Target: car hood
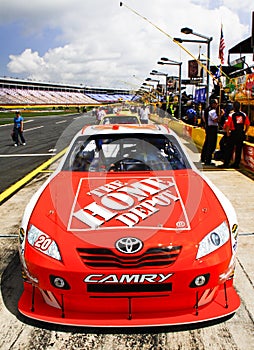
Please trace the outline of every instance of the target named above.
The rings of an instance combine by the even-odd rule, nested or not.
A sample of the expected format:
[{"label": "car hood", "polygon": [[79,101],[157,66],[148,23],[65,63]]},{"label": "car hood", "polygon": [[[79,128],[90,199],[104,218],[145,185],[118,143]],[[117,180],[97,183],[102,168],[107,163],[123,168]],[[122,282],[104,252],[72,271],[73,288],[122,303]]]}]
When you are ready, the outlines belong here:
[{"label": "car hood", "polygon": [[102,174],[96,173],[60,172],[50,181],[41,194],[31,214],[30,221],[41,229],[46,225],[52,227],[51,232],[57,231],[56,227],[62,231],[78,234],[90,234],[114,230],[123,233],[127,228],[130,235],[130,229],[141,231],[149,230],[172,231],[180,232],[194,230],[203,225],[212,229],[227,218],[220,202],[209,185],[198,172],[189,169],[165,173],[165,171],[147,174],[148,173],[108,173]]}]

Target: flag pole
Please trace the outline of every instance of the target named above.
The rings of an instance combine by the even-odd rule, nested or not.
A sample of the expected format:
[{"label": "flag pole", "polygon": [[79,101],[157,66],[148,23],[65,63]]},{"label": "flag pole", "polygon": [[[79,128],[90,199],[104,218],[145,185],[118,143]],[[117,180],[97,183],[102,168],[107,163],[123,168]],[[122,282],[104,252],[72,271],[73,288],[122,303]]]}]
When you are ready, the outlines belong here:
[{"label": "flag pole", "polygon": [[223,89],[221,80],[222,70],[222,66],[224,63],[224,54],[225,44],[223,32],[223,25],[221,22],[220,44],[219,42],[219,54],[218,58],[220,59],[220,70],[219,79],[218,79],[220,91],[219,98],[219,117],[220,119],[221,109],[222,91]]}]

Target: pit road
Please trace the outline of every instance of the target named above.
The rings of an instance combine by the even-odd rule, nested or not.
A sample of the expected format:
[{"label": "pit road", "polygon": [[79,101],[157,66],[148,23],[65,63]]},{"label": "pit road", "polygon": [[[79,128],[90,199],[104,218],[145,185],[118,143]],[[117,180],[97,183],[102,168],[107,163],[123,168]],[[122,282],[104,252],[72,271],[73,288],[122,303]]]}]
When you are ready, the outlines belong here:
[{"label": "pit road", "polygon": [[[47,174],[41,174],[2,205],[0,219],[1,234],[0,243],[0,261],[1,283],[0,308],[1,331],[0,336],[0,350],[19,349],[26,350],[45,349],[64,350],[68,349],[99,350],[191,350],[254,350],[254,263],[252,257],[254,249],[253,219],[254,215],[254,190],[253,181],[236,170],[204,170],[205,175],[229,198],[236,210],[238,217],[240,230],[235,283],[236,289],[241,298],[241,306],[233,317],[223,322],[215,324],[209,324],[204,327],[196,326],[192,328],[182,327],[176,329],[169,327],[144,329],[114,329],[76,328],[45,324],[24,318],[17,312],[17,303],[22,291],[22,284],[19,260],[17,252],[17,237],[20,223],[24,209],[32,195],[47,178]],[[197,158],[198,154],[192,153],[193,158]]]}]

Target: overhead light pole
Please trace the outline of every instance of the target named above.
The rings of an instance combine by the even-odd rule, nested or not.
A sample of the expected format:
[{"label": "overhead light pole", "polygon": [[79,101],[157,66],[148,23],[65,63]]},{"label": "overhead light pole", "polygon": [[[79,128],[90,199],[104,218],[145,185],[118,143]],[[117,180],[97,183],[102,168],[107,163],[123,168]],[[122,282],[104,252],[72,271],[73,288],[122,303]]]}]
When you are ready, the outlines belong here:
[{"label": "overhead light pole", "polygon": [[178,78],[179,82],[178,86],[179,92],[179,97],[178,101],[179,105],[178,112],[178,119],[181,119],[181,108],[182,100],[181,85],[182,67],[182,62],[178,62],[165,57],[162,57],[160,62],[159,60],[157,63],[163,65],[174,65],[179,67],[178,70]]},{"label": "overhead light pole", "polygon": [[167,80],[168,74],[166,73],[160,72],[156,70],[152,70],[150,73],[150,75],[163,76],[165,76],[166,80],[165,87],[165,95],[167,98]]},{"label": "overhead light pole", "polygon": [[156,95],[153,93],[154,89],[154,85],[146,83],[145,81],[141,86],[140,89],[147,91],[149,94],[151,99],[152,98],[157,99]]},{"label": "overhead light pole", "polygon": [[156,89],[154,89],[155,91],[155,96],[157,93],[157,97],[159,100],[159,96],[160,94],[158,90],[158,87],[160,80],[158,80],[150,78],[146,78],[145,81],[152,82],[152,83],[156,83]]},{"label": "overhead light pole", "polygon": [[146,83],[145,81],[142,85],[144,86],[151,87],[152,87],[153,89],[154,85]]},{"label": "overhead light pole", "polygon": [[141,87],[142,87],[149,90],[150,92],[154,89],[154,85],[146,83],[147,82],[144,82]]},{"label": "overhead light pole", "polygon": [[203,43],[207,45],[207,52],[206,69],[207,73],[206,78],[206,106],[210,105],[209,104],[209,94],[210,74],[210,44],[213,39],[213,37],[208,37],[204,35],[193,31],[193,29],[186,27],[185,27],[181,29],[181,32],[188,35],[188,33],[201,38],[205,40],[201,40],[184,39],[180,38],[174,38],[174,40],[180,42],[180,43],[184,42],[199,43]]},{"label": "overhead light pole", "polygon": [[161,81],[159,80],[158,80],[150,78],[147,78],[144,80],[152,82],[156,82],[157,84]]}]

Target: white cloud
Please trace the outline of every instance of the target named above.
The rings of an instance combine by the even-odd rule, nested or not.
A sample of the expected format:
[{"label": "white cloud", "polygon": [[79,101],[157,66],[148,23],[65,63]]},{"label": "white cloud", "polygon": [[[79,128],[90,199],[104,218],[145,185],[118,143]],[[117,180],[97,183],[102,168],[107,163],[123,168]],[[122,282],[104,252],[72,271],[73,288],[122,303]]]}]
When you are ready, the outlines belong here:
[{"label": "white cloud", "polygon": [[9,66],[10,70],[11,70],[17,73],[22,73],[26,71],[30,71],[31,73],[35,72],[34,73],[38,71],[38,69],[42,69],[45,64],[43,58],[39,57],[39,56],[38,52],[32,52],[31,49],[26,49],[21,55],[17,56],[10,55],[11,62],[10,62]]},{"label": "white cloud", "polygon": [[253,10],[253,2],[248,0],[243,0],[239,1],[237,0],[223,0],[223,5],[234,11],[238,11],[241,10],[247,13],[251,14],[251,13]]},{"label": "white cloud", "polygon": [[[34,52],[25,45],[26,40],[24,36],[24,51],[18,55],[10,54],[9,71],[33,79],[70,83],[81,83],[92,86],[119,86],[126,87],[125,83],[139,84],[134,75],[142,80],[147,77],[152,69],[165,71],[164,67],[157,66],[156,62],[160,57],[165,56],[178,61],[183,61],[186,72],[188,56],[173,43],[169,37],[157,29],[145,19],[138,16],[124,6],[120,8],[118,0],[38,0],[34,1],[2,0],[0,18],[3,23],[21,23],[23,33],[36,39],[36,35],[42,35],[44,30],[55,28],[61,33],[61,40],[66,44],[58,47],[51,47],[51,42],[48,43],[48,51],[43,55],[39,56],[40,48]],[[218,64],[218,50],[221,22],[223,22],[226,47],[228,49],[250,34],[249,23],[241,23],[235,0],[227,1],[217,1],[218,5],[204,7],[203,1],[178,0],[126,0],[126,5],[133,9],[173,37],[183,37],[179,30],[184,26],[189,26],[197,32],[213,38],[211,45],[211,60]],[[242,0],[241,6],[250,11],[254,0]],[[198,44],[185,44],[197,57],[198,53]],[[176,75],[177,67],[170,66],[167,70],[169,74]],[[199,51],[206,53],[207,46],[203,45]]]}]

